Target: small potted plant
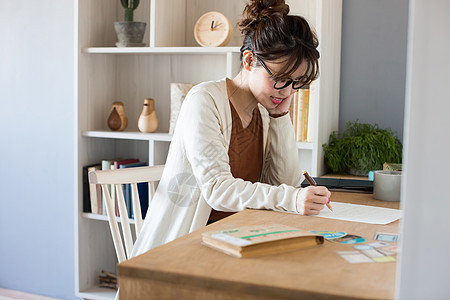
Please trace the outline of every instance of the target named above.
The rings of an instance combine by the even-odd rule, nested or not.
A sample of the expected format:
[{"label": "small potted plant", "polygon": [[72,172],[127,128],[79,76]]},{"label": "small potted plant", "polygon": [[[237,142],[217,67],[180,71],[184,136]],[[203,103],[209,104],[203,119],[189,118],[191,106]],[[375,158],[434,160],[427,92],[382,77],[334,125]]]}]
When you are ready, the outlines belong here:
[{"label": "small potted plant", "polygon": [[121,4],[125,10],[125,17],[123,22],[114,22],[115,30],[119,41],[116,44],[117,47],[142,47],[146,45],[142,42],[146,26],[146,22],[134,22],[134,10],[139,6],[139,0],[120,0]]},{"label": "small potted plant", "polygon": [[362,176],[367,176],[368,172],[374,170],[381,170],[384,163],[401,163],[402,159],[402,143],[390,129],[379,129],[378,125],[362,124],[356,121],[347,123],[346,128],[342,134],[334,132],[330,136],[329,143],[323,145],[325,156],[325,165],[331,169],[332,173],[347,174]]}]

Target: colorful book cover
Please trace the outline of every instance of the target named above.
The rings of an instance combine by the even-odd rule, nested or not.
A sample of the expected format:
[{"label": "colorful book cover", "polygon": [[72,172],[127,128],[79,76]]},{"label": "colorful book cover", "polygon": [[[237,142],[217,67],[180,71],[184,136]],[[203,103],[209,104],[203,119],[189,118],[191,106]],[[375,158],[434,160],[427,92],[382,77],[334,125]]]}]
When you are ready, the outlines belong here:
[{"label": "colorful book cover", "polygon": [[285,225],[273,224],[265,224],[263,225],[238,227],[219,231],[207,232],[202,234],[202,243],[207,246],[225,253],[232,256],[239,257],[247,257],[274,253],[302,248],[317,245],[323,244],[324,237],[307,231]]}]

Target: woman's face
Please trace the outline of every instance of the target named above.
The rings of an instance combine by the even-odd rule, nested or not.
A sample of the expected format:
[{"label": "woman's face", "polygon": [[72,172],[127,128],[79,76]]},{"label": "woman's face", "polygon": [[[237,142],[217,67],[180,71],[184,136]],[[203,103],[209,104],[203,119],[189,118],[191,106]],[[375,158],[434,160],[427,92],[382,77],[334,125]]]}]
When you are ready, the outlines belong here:
[{"label": "woman's face", "polygon": [[[260,63],[257,67],[252,66],[249,78],[249,87],[252,93],[259,103],[263,106],[270,112],[283,112],[288,110],[290,105],[292,96],[297,90],[293,89],[292,84],[282,89],[275,89],[274,86],[275,81],[271,77],[265,68]],[[278,61],[270,62],[263,61],[272,74],[276,74],[284,66],[282,60]],[[303,62],[296,71],[292,74],[291,79],[295,80],[303,76],[307,67],[306,62]],[[252,59],[256,60],[255,55]]]}]

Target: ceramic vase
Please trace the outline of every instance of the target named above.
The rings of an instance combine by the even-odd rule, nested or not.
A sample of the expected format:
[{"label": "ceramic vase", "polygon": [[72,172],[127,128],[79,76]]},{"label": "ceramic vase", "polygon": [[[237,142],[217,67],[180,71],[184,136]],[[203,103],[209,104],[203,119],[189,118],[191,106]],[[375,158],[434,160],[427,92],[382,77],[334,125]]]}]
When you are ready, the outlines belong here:
[{"label": "ceramic vase", "polygon": [[128,124],[128,120],[127,117],[125,113],[124,104],[121,102],[113,102],[109,116],[107,122],[108,127],[112,130],[115,131],[122,131],[126,128]]},{"label": "ceramic vase", "polygon": [[144,100],[143,108],[140,116],[138,122],[138,127],[141,132],[148,133],[155,132],[158,127],[158,120],[156,114],[155,107],[155,103],[154,99],[148,98]]}]

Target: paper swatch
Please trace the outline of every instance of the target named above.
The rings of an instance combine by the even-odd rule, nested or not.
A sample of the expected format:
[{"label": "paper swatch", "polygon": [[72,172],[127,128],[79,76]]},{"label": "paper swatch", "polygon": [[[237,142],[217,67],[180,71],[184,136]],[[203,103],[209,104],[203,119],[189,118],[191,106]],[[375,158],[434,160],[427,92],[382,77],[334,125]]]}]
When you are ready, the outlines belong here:
[{"label": "paper swatch", "polygon": [[373,224],[388,224],[399,219],[401,216],[401,210],[396,209],[392,209],[380,207],[361,205],[347,203],[335,202],[331,202],[332,207],[334,211],[331,211],[325,207],[319,214],[314,217],[318,217],[334,219],[357,222]]},{"label": "paper swatch", "polygon": [[373,263],[374,261],[370,258],[359,251],[336,251],[337,255],[338,254],[349,263]]}]

